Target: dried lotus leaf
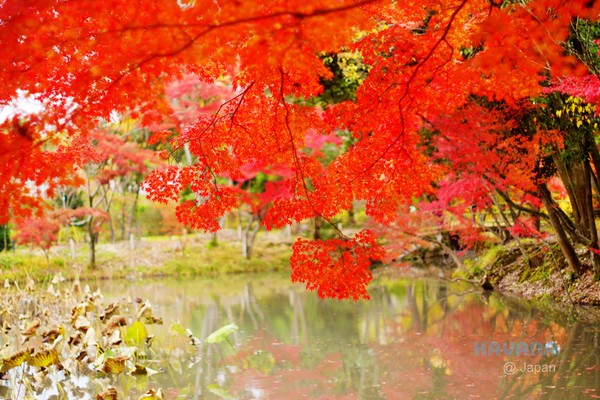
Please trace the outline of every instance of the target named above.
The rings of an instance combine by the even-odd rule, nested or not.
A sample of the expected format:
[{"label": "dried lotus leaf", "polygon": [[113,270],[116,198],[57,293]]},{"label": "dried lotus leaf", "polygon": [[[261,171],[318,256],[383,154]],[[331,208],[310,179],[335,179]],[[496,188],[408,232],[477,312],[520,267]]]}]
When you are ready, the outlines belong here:
[{"label": "dried lotus leaf", "polygon": [[27,363],[34,367],[46,367],[50,365],[57,365],[59,362],[58,352],[55,350],[43,350],[31,355]]},{"label": "dried lotus leaf", "polygon": [[2,361],[2,365],[0,368],[0,372],[6,372],[13,368],[14,368],[29,360],[33,350],[32,348],[28,348],[17,352],[9,356]]},{"label": "dried lotus leaf", "polygon": [[83,316],[78,316],[75,320],[72,326],[77,330],[83,332],[81,333],[85,333],[90,329],[91,325],[91,324],[89,320]]},{"label": "dried lotus leaf", "polygon": [[112,303],[108,305],[108,307],[104,310],[104,314],[100,316],[100,320],[103,321],[109,320],[112,317],[120,314],[120,307],[119,303]]},{"label": "dried lotus leaf", "polygon": [[102,330],[102,335],[106,336],[112,334],[112,332],[122,326],[124,326],[127,324],[126,320],[123,316],[115,315],[109,319],[107,326]]},{"label": "dried lotus leaf", "polygon": [[118,400],[118,395],[116,389],[111,387],[106,390],[106,391],[99,394],[97,396],[96,400]]},{"label": "dried lotus leaf", "polygon": [[21,331],[21,334],[26,337],[30,337],[36,334],[38,329],[41,324],[40,320],[36,318],[36,319],[29,324],[28,324],[26,328]]},{"label": "dried lotus leaf", "polygon": [[123,372],[125,368],[125,362],[130,358],[126,356],[118,356],[116,357],[108,357],[104,362],[100,370],[105,373],[119,374]]},{"label": "dried lotus leaf", "polygon": [[164,399],[164,395],[163,391],[160,388],[156,390],[152,389],[148,390],[145,394],[140,397],[139,400],[162,400]]}]

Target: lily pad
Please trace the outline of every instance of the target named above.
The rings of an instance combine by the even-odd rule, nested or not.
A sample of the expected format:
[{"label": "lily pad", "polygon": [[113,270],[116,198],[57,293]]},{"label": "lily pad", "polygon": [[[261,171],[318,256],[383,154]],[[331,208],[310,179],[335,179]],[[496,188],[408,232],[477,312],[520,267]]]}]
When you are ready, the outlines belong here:
[{"label": "lily pad", "polygon": [[227,339],[228,336],[232,333],[239,330],[239,327],[235,324],[228,324],[218,329],[208,336],[205,340],[208,343],[219,343]]},{"label": "lily pad", "polygon": [[147,330],[143,323],[139,321],[135,321],[132,326],[128,328],[126,333],[128,341],[133,341],[136,345],[140,345],[148,336]]}]

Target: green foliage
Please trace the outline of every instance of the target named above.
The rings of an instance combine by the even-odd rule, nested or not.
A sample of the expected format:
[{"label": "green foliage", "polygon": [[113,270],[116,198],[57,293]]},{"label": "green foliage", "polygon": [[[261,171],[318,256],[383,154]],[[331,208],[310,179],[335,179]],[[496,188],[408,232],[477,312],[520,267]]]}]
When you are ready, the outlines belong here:
[{"label": "green foliage", "polygon": [[575,19],[571,25],[571,35],[564,45],[564,46],[568,53],[574,55],[588,67],[591,72],[597,74],[600,70],[600,58],[598,55],[598,45],[592,41],[600,38],[600,24],[596,21],[591,21],[580,19]]},{"label": "green foliage", "polygon": [[0,257],[0,275],[1,279],[23,279],[29,276],[37,280],[42,281],[48,278],[49,271],[55,273],[62,272],[62,274],[67,276],[74,272],[68,261],[61,257],[51,257],[49,267],[45,257],[40,255],[28,254],[24,254],[17,252],[17,254],[6,254]]},{"label": "green foliage", "polygon": [[236,324],[232,323],[224,326],[218,329],[209,335],[205,340],[208,343],[219,343],[229,339],[227,338],[230,334],[239,330],[239,328]]},{"label": "green foliage", "polygon": [[229,392],[222,388],[216,385],[208,385],[208,391],[224,399],[236,399],[236,397],[232,396]]},{"label": "green foliage", "polygon": [[69,189],[56,194],[53,202],[55,209],[64,209],[62,208],[74,209],[86,206],[83,199],[83,191],[78,191],[75,189]]},{"label": "green foliage", "polygon": [[209,242],[207,244],[207,249],[210,250],[211,250],[219,246],[219,242],[218,241],[217,236],[213,236]]},{"label": "green foliage", "polygon": [[[542,128],[550,131],[555,130],[563,133],[564,148],[561,153],[561,160],[567,164],[586,160],[589,154],[589,147],[597,133],[600,122],[596,107],[585,102],[581,99],[572,97],[559,92],[554,92],[534,100],[534,104],[541,104],[545,105],[532,112],[528,113],[527,120],[523,118],[519,119],[519,129],[526,127],[533,131]],[[548,157],[542,168],[549,169],[541,176],[550,176],[556,172],[552,160]]]},{"label": "green foliage", "polygon": [[142,236],[153,236],[160,235],[162,217],[160,209],[149,204],[139,204],[136,211],[137,217],[137,223],[141,232]]},{"label": "green foliage", "polygon": [[504,252],[503,246],[493,246],[485,251],[473,264],[470,269],[472,277],[479,277],[487,270],[493,269],[497,262]]},{"label": "green foliage", "polygon": [[353,101],[356,97],[356,91],[368,75],[369,67],[363,63],[362,58],[358,53],[346,52],[336,53],[321,56],[325,65],[334,75],[332,79],[321,79],[321,84],[324,88],[323,93],[317,98],[321,101],[327,104],[335,104],[344,101]]},{"label": "green foliage", "polygon": [[483,275],[484,271],[480,266],[476,265],[471,269],[471,273],[473,277],[480,277]]},{"label": "green foliage", "polygon": [[251,193],[261,193],[265,191],[266,183],[270,180],[275,180],[277,177],[270,177],[263,172],[259,172],[254,178],[249,179],[242,183],[241,188]]}]

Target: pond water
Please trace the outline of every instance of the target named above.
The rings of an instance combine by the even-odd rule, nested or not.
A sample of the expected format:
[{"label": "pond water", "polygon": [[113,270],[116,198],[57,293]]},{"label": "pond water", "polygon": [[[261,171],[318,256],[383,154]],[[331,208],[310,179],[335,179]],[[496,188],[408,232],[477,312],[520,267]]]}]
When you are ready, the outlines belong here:
[{"label": "pond water", "polygon": [[[164,279],[151,281],[100,283],[105,299],[150,299],[156,315],[164,318],[164,325],[152,325],[156,339],[173,348],[168,365],[162,365],[162,372],[146,378],[142,386],[163,387],[166,399],[532,399],[579,399],[600,398],[600,325],[582,322],[563,314],[546,312],[529,302],[485,294],[470,287],[429,280],[378,282],[370,288],[372,300],[355,302],[319,299],[316,295],[290,283],[287,277],[271,276],[225,276],[217,280],[187,279]],[[230,343],[205,344],[204,340],[212,331],[231,323],[237,324],[241,330],[230,334]],[[167,333],[173,321],[190,330],[201,342],[193,346]],[[131,398],[139,398],[132,383]]]}]

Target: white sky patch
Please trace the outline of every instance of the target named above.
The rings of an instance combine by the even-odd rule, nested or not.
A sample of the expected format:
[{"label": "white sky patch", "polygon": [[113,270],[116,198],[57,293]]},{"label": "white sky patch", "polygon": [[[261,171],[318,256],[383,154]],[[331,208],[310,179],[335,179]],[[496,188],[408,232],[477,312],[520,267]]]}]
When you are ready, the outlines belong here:
[{"label": "white sky patch", "polygon": [[0,123],[16,115],[27,115],[40,113],[44,110],[44,106],[42,102],[36,99],[24,91],[18,91],[18,96],[7,105],[0,108]]}]

